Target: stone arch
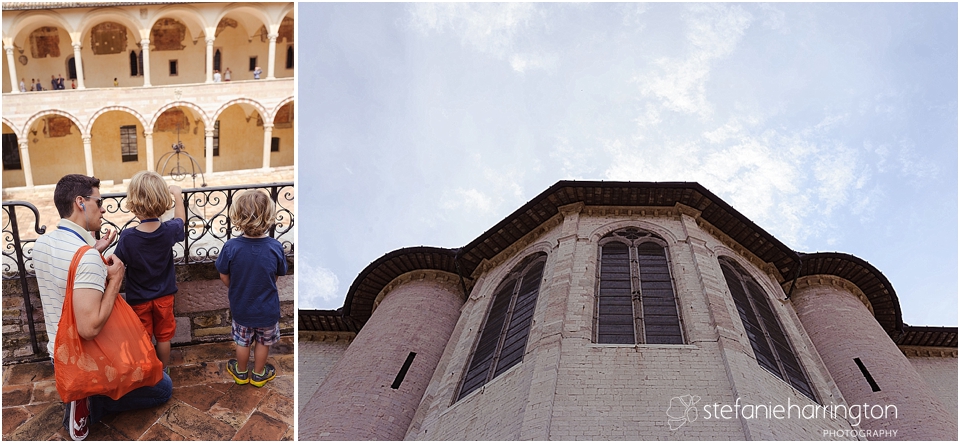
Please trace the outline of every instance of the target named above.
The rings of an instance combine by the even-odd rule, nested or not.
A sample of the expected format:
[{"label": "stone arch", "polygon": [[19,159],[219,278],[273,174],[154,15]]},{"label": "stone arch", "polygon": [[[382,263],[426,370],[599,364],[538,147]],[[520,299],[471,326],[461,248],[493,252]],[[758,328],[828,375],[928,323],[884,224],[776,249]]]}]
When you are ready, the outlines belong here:
[{"label": "stone arch", "polygon": [[87,125],[84,129],[84,132],[90,133],[95,122],[100,116],[108,112],[116,111],[128,113],[137,119],[145,129],[149,127],[147,121],[140,113],[133,109],[125,106],[109,106],[111,107],[106,107],[99,110],[89,118]]},{"label": "stone arch", "polygon": [[[142,23],[138,20],[127,10],[109,7],[107,8],[101,8],[91,11],[83,17],[81,23],[83,23],[79,31],[81,42],[84,36],[92,31],[93,27],[105,22],[113,22],[118,23],[124,26],[141,40],[144,38],[144,31],[142,28]],[[139,43],[138,41],[132,43]]]},{"label": "stone arch", "polygon": [[154,25],[160,20],[166,18],[173,18],[183,23],[187,28],[192,38],[199,39],[200,34],[205,32],[208,27],[217,25],[207,23],[200,11],[192,5],[176,4],[160,8],[155,16],[145,23],[145,31],[148,36]]},{"label": "stone arch", "polygon": [[544,271],[544,275],[546,275],[550,266],[552,263],[554,254],[552,254],[554,247],[549,241],[542,240],[532,244],[513,254],[510,258],[505,260],[501,263],[491,272],[484,276],[484,281],[495,283],[492,289],[484,287],[478,292],[474,290],[478,296],[482,293],[486,296],[492,296],[492,292],[512,270],[528,257],[540,253],[545,254],[548,267]]},{"label": "stone arch", "polygon": [[273,108],[270,113],[269,117],[269,121],[273,122],[277,114],[282,107],[289,103],[293,102],[295,98],[293,95],[284,99]]},{"label": "stone arch", "polygon": [[[26,30],[27,34],[38,27],[47,26],[56,26],[61,28],[70,33],[76,31],[60,14],[47,10],[38,10],[19,15],[8,31],[4,31],[11,43],[16,44],[21,47],[25,47],[24,42],[25,38],[17,42],[18,36]],[[5,44],[7,43],[5,38]]]},{"label": "stone arch", "polygon": [[[272,23],[271,18],[260,8],[260,4],[234,3],[225,7],[216,17],[215,22],[217,26],[224,18],[230,17],[233,18],[239,15],[238,20],[243,26],[247,33],[248,37],[259,29],[260,25],[265,26],[269,29]],[[255,26],[254,27],[254,23],[259,23]]]},{"label": "stone arch", "polygon": [[776,300],[784,300],[785,296],[783,289],[779,284],[775,283],[773,278],[762,269],[750,260],[742,256],[732,249],[724,245],[718,245],[712,249],[719,265],[724,259],[734,263],[747,273],[766,293],[770,297],[775,297]]},{"label": "stone arch", "polygon": [[81,124],[78,118],[68,112],[55,109],[48,109],[36,113],[28,118],[23,127],[23,133],[26,133],[33,124],[42,117],[49,115],[58,115],[70,119],[78,129],[80,132],[81,137],[87,137],[89,133],[85,131],[86,128]]},{"label": "stone arch", "polygon": [[214,113],[211,120],[215,122],[225,110],[234,105],[248,105],[258,112],[265,122],[269,121],[272,122],[273,116],[267,113],[265,107],[258,102],[250,99],[242,98],[237,99],[225,103]]},{"label": "stone arch", "polygon": [[7,126],[13,133],[17,136],[18,140],[21,139],[21,131],[9,120],[5,117],[3,117],[2,120],[3,125]]},{"label": "stone arch", "polygon": [[152,131],[157,121],[162,114],[168,110],[179,107],[183,107],[188,108],[199,114],[205,127],[210,127],[212,124],[210,118],[204,110],[194,103],[183,101],[176,101],[163,106],[157,111],[154,114],[151,118],[147,127]]},{"label": "stone arch", "polygon": [[590,242],[595,244],[606,235],[619,229],[630,227],[635,227],[649,232],[661,238],[671,249],[677,244],[679,240],[670,230],[659,225],[645,220],[619,220],[607,223],[593,230],[589,236]]}]

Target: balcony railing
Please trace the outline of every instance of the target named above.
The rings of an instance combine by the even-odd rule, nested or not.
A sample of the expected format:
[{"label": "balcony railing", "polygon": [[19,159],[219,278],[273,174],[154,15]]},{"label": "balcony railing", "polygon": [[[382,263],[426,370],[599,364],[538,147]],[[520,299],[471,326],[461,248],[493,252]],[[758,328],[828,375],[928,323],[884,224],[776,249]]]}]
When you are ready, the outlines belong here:
[{"label": "balcony railing", "polygon": [[[224,186],[187,189],[183,191],[186,211],[185,239],[174,246],[174,260],[176,265],[182,265],[214,262],[226,241],[243,234],[232,223],[229,213],[235,197],[240,192],[251,189],[263,189],[269,194],[277,209],[276,224],[269,230],[269,235],[281,242],[286,256],[293,257],[295,215],[293,209],[295,191],[293,181],[263,184]],[[42,319],[42,315],[36,315],[35,310],[41,308],[31,303],[29,279],[35,276],[32,251],[37,237],[45,232],[48,227],[39,225],[40,213],[32,203],[21,201],[4,201],[3,206],[3,261],[2,266],[3,280],[18,280],[20,291],[23,297],[24,317],[29,329],[30,339],[34,354],[40,354],[34,319]],[[126,193],[103,194],[103,206],[106,210],[100,232],[96,233],[98,238],[110,229],[120,231],[134,227],[139,223],[135,216],[125,208]],[[106,251],[116,246],[116,240]]]}]

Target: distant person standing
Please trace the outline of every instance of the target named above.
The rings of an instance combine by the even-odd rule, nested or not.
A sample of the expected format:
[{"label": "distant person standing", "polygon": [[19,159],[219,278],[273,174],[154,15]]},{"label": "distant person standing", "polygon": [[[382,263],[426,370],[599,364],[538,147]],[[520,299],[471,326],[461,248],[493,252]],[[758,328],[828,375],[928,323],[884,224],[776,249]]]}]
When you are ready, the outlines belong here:
[{"label": "distant person standing", "polygon": [[53,75],[51,75],[51,89],[53,90],[57,90],[59,89],[58,84],[58,82],[55,76]]},{"label": "distant person standing", "polygon": [[21,80],[19,83],[19,91],[21,92],[25,92],[27,91],[24,78],[21,78]]},{"label": "distant person standing", "polygon": [[259,80],[262,73],[262,71],[260,67],[258,66],[256,66],[254,71],[253,72],[254,78],[255,80]]},{"label": "distant person standing", "polygon": [[43,89],[42,84],[40,78],[36,79],[35,90],[38,91],[42,91]]},{"label": "distant person standing", "polygon": [[72,89],[76,89],[77,87],[76,83],[76,79],[71,79],[71,83]]},{"label": "distant person standing", "polygon": [[223,78],[224,76],[224,81],[228,82],[231,81],[231,71],[229,67],[227,67],[224,73]]},{"label": "distant person standing", "polygon": [[118,81],[117,77],[116,79],[115,77],[113,81],[114,87],[115,87],[119,86]]},{"label": "distant person standing", "polygon": [[63,76],[62,78],[62,74],[58,74],[57,83],[58,81],[58,89],[61,90],[65,90],[65,82]]},{"label": "distant person standing", "polygon": [[221,82],[221,75],[219,71],[220,70],[214,70],[213,77],[213,82],[217,82],[215,83]]}]

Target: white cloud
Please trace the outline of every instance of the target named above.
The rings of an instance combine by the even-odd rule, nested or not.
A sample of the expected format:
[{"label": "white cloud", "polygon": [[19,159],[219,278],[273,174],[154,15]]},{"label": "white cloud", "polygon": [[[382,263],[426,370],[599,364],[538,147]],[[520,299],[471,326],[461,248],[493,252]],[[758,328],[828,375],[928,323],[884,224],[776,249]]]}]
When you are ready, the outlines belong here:
[{"label": "white cloud", "polygon": [[705,116],[712,114],[712,106],[706,98],[706,82],[709,78],[712,63],[732,53],[752,21],[752,16],[740,7],[714,3],[705,5],[689,5],[685,15],[687,30],[688,53],[685,58],[679,59],[662,58],[656,61],[658,72],[642,75],[637,78],[642,95],[655,97],[664,108],[677,112]]},{"label": "white cloud", "polygon": [[442,33],[449,30],[459,35],[464,45],[473,47],[478,51],[502,57],[513,47],[515,35],[523,29],[536,13],[535,5],[530,3],[415,3],[411,9],[411,25],[425,34],[432,32]]},{"label": "white cloud", "polygon": [[542,25],[544,20],[539,5],[532,3],[417,3],[411,6],[410,17],[411,26],[427,36],[433,31],[441,35],[448,32],[459,36],[463,46],[508,62],[513,69],[520,73],[535,69],[550,69],[556,66],[558,56],[549,52],[541,54],[536,51],[522,51],[517,48],[520,33],[529,31],[531,23]]},{"label": "white cloud", "polygon": [[484,214],[490,213],[497,205],[491,197],[484,193],[474,188],[469,189],[457,188],[450,191],[444,191],[441,200],[441,207],[448,211],[461,211],[478,212]]},{"label": "white cloud", "polygon": [[516,71],[522,73],[528,70],[539,69],[547,69],[551,70],[555,68],[557,64],[557,57],[554,55],[522,54],[514,54],[511,58],[510,63],[512,68]]},{"label": "white cloud", "polygon": [[343,302],[343,295],[338,293],[339,289],[339,280],[335,273],[321,266],[315,265],[307,258],[307,254],[298,254],[298,260],[296,272],[298,283],[298,309],[335,309],[341,306]]}]

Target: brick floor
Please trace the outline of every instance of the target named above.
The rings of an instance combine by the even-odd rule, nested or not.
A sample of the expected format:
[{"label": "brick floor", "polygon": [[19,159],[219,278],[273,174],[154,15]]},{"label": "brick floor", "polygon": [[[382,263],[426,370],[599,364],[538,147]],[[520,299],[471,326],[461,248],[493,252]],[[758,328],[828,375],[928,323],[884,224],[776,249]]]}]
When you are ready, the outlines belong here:
[{"label": "brick floor", "polygon": [[[234,346],[231,342],[194,345],[172,348],[170,371],[174,389],[172,399],[163,406],[111,415],[91,427],[88,440],[112,441],[121,440],[165,440],[206,440],[210,441],[247,440],[291,441],[294,435],[293,416],[294,403],[293,336],[287,336],[272,347],[268,361],[277,368],[278,376],[260,389],[250,385],[236,385],[224,369],[227,361],[235,355]],[[71,440],[62,426],[63,406],[54,387],[52,364],[48,362],[18,364],[3,367],[2,436],[4,440]]]}]

